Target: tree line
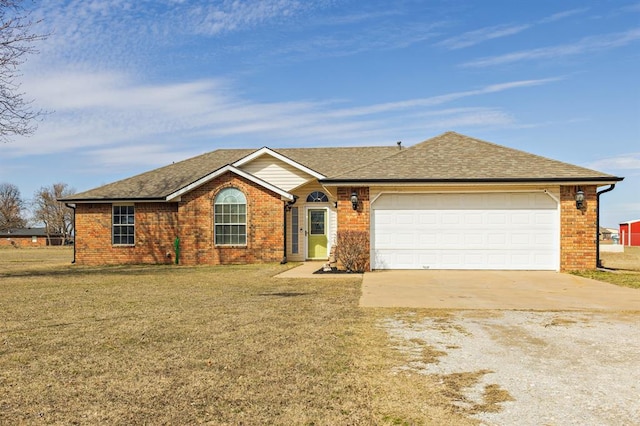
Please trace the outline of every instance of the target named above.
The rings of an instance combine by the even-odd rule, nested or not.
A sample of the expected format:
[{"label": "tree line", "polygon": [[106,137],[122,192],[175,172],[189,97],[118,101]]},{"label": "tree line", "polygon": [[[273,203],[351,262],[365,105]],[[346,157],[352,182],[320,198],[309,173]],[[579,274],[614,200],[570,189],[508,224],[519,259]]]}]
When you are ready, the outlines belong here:
[{"label": "tree line", "polygon": [[[57,199],[65,197],[75,194],[75,190],[64,183],[56,183],[49,186],[44,186],[35,192],[32,200],[28,202],[23,199],[19,189],[16,185],[9,183],[0,183],[0,232],[6,232],[12,229],[24,228],[30,225],[43,225],[48,237],[55,236],[61,236],[65,242],[73,241],[74,231],[74,211]],[[31,215],[27,215],[30,209]]]}]

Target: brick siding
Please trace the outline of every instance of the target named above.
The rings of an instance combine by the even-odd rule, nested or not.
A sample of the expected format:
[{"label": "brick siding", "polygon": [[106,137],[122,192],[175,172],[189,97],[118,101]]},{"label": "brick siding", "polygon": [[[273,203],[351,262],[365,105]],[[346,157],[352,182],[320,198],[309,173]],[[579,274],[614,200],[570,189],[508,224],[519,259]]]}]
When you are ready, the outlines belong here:
[{"label": "brick siding", "polygon": [[583,210],[577,210],[575,200],[576,186],[562,186],[560,198],[561,203],[560,230],[561,235],[560,244],[561,259],[560,264],[561,271],[587,270],[596,268],[596,244],[597,198],[595,186],[589,186],[581,187],[585,195],[585,201]]},{"label": "brick siding", "polygon": [[[275,262],[283,259],[283,238],[284,204],[278,195],[250,181],[231,173],[227,173],[184,195],[179,205],[181,253],[181,263],[189,265],[202,264],[233,264]],[[247,246],[214,246],[213,202],[216,196],[223,188],[235,187],[245,194],[247,201]]]},{"label": "brick siding", "polygon": [[177,231],[177,203],[135,203],[135,246],[112,246],[112,204],[77,204],[75,221],[76,231],[75,243],[76,247],[76,263],[87,265],[114,264],[171,263],[173,258],[173,244]]},{"label": "brick siding", "polygon": [[[38,236],[36,242],[32,242],[32,236],[13,236],[9,237],[0,237],[0,247],[15,247],[19,248],[36,247],[43,247],[51,245],[47,243],[47,238],[43,236]],[[54,245],[60,245],[59,243]]]},{"label": "brick siding", "polygon": [[[135,203],[135,246],[113,246],[111,240],[112,204],[78,204],[76,210],[76,263],[85,265],[112,264],[173,263],[175,259],[174,242],[177,236],[180,240],[180,254],[179,263],[183,265],[212,264],[253,263],[281,261],[283,255],[283,203],[278,195],[229,172],[182,196],[182,201],[175,203]],[[218,192],[226,187],[235,187],[242,191],[247,199],[247,246],[214,246],[213,201]]]},{"label": "brick siding", "polygon": [[[338,204],[337,208],[338,224],[338,233],[342,230],[352,230],[365,231],[368,235],[366,252],[369,259],[367,262],[365,270],[370,271],[370,204],[369,187],[363,187],[355,188],[349,187],[338,187]],[[353,210],[350,199],[353,191],[357,193],[359,202],[357,210]]]}]

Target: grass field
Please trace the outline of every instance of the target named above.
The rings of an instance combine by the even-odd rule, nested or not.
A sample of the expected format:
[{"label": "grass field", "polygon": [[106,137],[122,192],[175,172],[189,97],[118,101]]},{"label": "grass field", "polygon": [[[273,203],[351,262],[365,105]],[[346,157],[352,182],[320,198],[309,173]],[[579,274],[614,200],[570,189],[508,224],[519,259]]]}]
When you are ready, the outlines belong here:
[{"label": "grass field", "polygon": [[474,424],[454,402],[461,400],[462,387],[474,384],[470,377],[436,377],[400,372],[395,368],[405,362],[398,351],[393,349],[379,321],[394,311],[358,309],[360,280],[349,278],[314,280],[287,280],[272,278],[287,265],[208,267],[136,266],[91,268],[71,265],[72,251],[67,248],[41,249],[0,249],[0,424],[201,424],[226,425],[279,424],[283,425]]},{"label": "grass field", "polygon": [[601,252],[601,261],[606,270],[588,271],[576,273],[578,275],[623,286],[640,289],[640,247],[625,247],[623,253]]}]

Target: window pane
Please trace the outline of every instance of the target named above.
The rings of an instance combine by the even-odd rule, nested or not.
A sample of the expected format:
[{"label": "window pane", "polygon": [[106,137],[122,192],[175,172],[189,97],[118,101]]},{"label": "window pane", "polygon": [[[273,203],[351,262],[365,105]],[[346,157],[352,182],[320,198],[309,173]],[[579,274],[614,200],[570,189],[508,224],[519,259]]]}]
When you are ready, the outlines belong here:
[{"label": "window pane", "polygon": [[246,199],[243,193],[235,188],[226,188],[218,193],[214,201],[214,238],[215,244],[246,244]]},{"label": "window pane", "polygon": [[292,207],[291,213],[292,221],[292,244],[291,249],[293,254],[297,254],[299,249],[299,244],[298,239],[299,241],[298,226],[299,226],[298,221],[298,207]]},{"label": "window pane", "polygon": [[313,235],[323,235],[325,232],[325,216],[324,211],[310,211],[310,233]]},{"label": "window pane", "polygon": [[112,207],[112,244],[135,245],[135,206],[116,206],[118,205]]}]

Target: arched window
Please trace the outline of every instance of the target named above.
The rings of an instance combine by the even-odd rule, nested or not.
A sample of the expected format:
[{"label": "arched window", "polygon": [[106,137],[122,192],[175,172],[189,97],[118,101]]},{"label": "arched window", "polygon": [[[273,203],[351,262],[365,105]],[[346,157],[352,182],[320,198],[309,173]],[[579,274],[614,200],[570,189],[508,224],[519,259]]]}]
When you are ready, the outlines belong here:
[{"label": "arched window", "polygon": [[327,196],[327,195],[320,191],[315,191],[311,193],[310,193],[305,201],[310,202],[328,202],[329,200]]},{"label": "arched window", "polygon": [[214,203],[214,240],[216,245],[246,245],[246,197],[241,191],[235,188],[226,188],[219,192],[215,198]]}]

